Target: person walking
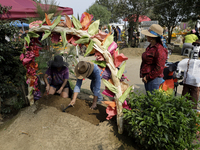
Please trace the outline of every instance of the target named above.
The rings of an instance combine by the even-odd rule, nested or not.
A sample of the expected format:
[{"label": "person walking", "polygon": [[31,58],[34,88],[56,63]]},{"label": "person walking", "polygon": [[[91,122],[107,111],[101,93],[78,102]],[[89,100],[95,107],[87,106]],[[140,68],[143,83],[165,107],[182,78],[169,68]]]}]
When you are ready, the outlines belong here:
[{"label": "person walking", "polygon": [[149,29],[150,30],[142,30],[141,33],[145,35],[146,35],[147,41],[150,42],[149,46],[147,47],[145,52],[142,55],[142,62],[140,68],[140,77],[144,83],[144,84],[146,91],[148,91],[152,93],[155,89],[159,89],[159,87],[163,80],[164,75],[163,73],[165,65],[165,63],[167,59],[167,55],[168,53],[166,48],[167,48],[165,44],[166,42],[163,37],[163,29],[160,25],[156,24],[152,24]]}]

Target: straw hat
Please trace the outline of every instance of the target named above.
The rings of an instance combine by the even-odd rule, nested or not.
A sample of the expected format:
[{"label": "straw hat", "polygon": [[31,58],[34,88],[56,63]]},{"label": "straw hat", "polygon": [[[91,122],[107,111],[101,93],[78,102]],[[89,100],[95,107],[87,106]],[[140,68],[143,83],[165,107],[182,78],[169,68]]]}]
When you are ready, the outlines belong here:
[{"label": "straw hat", "polygon": [[149,32],[154,32],[160,35],[163,35],[163,29],[160,25],[156,24],[152,24],[149,29],[150,30],[142,30],[141,33],[147,36],[152,37],[157,37],[159,36],[151,33]]},{"label": "straw hat", "polygon": [[75,72],[75,76],[79,79],[82,79],[90,76],[93,71],[94,67],[94,64],[91,62],[84,61],[80,61],[76,66],[74,72]]}]

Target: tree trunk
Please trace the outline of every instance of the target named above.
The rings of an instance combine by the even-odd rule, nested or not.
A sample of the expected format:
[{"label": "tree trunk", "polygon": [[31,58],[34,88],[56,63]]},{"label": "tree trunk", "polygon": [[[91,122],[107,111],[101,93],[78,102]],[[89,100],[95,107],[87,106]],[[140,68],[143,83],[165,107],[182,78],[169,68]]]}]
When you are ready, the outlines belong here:
[{"label": "tree trunk", "polygon": [[168,44],[172,43],[171,42],[171,38],[172,32],[170,28],[172,27],[168,27]]}]

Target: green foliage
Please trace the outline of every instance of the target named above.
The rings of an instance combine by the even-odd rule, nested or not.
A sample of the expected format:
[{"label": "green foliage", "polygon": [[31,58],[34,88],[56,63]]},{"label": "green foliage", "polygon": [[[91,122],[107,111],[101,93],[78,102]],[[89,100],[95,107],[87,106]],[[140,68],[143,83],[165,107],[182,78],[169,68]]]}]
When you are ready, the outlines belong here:
[{"label": "green foliage", "polygon": [[[3,21],[0,21],[0,42],[1,40],[0,47],[0,67],[1,65],[0,72],[0,94],[2,99],[2,103],[4,103],[5,99],[17,94],[21,91],[18,87],[25,83],[25,78],[24,78],[26,73],[25,69],[22,64],[22,63],[19,58],[19,57],[22,52],[23,48],[24,40],[18,38],[19,29],[13,26],[10,26],[8,20],[7,22]],[[5,40],[5,34],[9,39],[10,41]],[[2,111],[5,109],[1,107]]]},{"label": "green foliage", "polygon": [[100,25],[108,24],[111,17],[111,13],[110,10],[109,12],[107,8],[101,5],[95,4],[93,4],[90,8],[86,10],[86,12],[93,15],[95,17],[92,19],[96,20],[100,20]]},{"label": "green foliage", "polygon": [[[193,7],[193,0],[189,1],[189,0],[184,1],[184,2],[181,0],[174,0],[169,2],[168,0],[154,0],[149,3],[149,4],[152,8],[153,12],[153,17],[150,16],[150,18],[154,20],[158,20],[160,25],[162,26],[166,26],[168,29],[168,43],[172,42],[171,41],[171,35],[174,28],[177,24],[183,21],[187,21],[191,18],[194,13],[192,13]],[[162,8],[162,12],[161,10]],[[158,5],[155,5],[156,4]]]},{"label": "green foliage", "polygon": [[143,95],[145,94],[138,95],[132,92],[129,96],[128,105],[132,108],[129,110],[123,109],[124,115],[125,125],[125,129],[129,132],[129,136],[131,136],[135,139],[133,140],[142,146],[141,147],[145,149],[164,150],[166,149],[171,150],[175,150],[192,149],[200,145],[193,145],[193,143],[196,138],[196,133],[199,128],[196,124],[199,124],[200,122],[199,116],[197,116],[197,111],[192,109],[191,104],[192,102],[186,99],[186,97],[182,96],[166,95],[164,92],[156,90],[154,94],[148,93],[148,95]]},{"label": "green foliage", "polygon": [[[39,17],[34,19],[32,17],[31,21],[36,20],[43,20],[45,17],[45,13],[48,14],[54,13],[55,16],[59,15],[61,12],[58,12],[57,9],[58,3],[54,0],[48,1],[50,0],[38,0],[37,2],[36,0],[37,15],[38,13]],[[47,9],[45,5],[48,5],[49,5],[49,8]],[[46,4],[42,6],[41,7],[40,3],[44,4]]]},{"label": "green foliage", "polygon": [[8,11],[13,8],[11,7],[13,6],[2,6],[0,3],[0,14],[8,13],[6,12]]},{"label": "green foliage", "polygon": [[123,5],[121,5],[121,0],[96,0],[96,2],[95,3],[102,6],[106,7],[107,11],[109,11],[111,13],[111,17],[109,18],[109,22],[119,22],[119,18],[120,20],[123,15],[124,17],[124,12],[122,15],[121,11],[124,10]]}]

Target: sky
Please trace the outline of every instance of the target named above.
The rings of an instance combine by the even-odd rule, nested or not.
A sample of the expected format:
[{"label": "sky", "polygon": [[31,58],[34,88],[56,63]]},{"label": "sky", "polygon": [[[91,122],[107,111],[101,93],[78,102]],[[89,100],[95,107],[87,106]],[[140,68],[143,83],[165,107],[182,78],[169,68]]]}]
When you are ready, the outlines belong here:
[{"label": "sky", "polygon": [[60,4],[58,5],[64,7],[69,7],[73,9],[74,17],[78,18],[77,17],[77,15],[78,13],[80,18],[82,14],[82,13],[86,11],[86,9],[87,9],[94,4],[96,0],[56,0],[54,1],[58,3],[56,4]]}]

